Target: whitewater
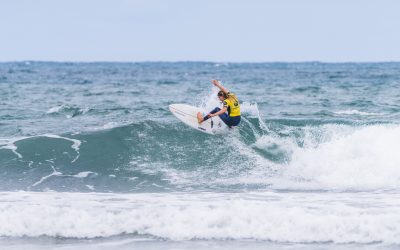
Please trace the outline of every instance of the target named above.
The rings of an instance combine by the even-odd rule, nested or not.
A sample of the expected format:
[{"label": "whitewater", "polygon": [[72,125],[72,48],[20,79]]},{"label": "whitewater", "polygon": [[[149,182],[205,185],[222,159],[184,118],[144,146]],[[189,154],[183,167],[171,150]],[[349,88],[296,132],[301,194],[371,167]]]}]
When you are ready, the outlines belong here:
[{"label": "whitewater", "polygon": [[[400,83],[399,63],[227,63],[195,62],[166,63],[95,63],[12,62],[0,64],[0,247],[10,249],[142,249],[266,249],[397,249],[400,245],[400,157],[398,153],[400,138],[400,96],[396,91]],[[239,97],[243,118],[239,128],[227,135],[210,136],[187,127],[169,112],[168,104],[185,103],[211,110],[220,104],[216,97],[217,90],[209,81],[215,77]]]}]

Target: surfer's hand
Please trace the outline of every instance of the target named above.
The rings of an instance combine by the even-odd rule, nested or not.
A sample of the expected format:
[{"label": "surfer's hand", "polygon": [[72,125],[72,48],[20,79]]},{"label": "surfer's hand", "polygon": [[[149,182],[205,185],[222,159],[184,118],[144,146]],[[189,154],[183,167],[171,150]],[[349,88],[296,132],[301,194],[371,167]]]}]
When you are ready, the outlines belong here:
[{"label": "surfer's hand", "polygon": [[212,81],[213,85],[218,86],[220,85],[218,84],[220,84],[218,80],[214,79]]}]

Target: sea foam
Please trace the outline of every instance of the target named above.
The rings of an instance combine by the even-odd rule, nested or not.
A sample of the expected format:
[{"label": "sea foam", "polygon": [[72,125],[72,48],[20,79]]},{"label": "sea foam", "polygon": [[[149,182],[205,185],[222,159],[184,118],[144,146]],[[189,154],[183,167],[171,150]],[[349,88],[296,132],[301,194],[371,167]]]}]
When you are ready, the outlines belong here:
[{"label": "sea foam", "polygon": [[350,194],[336,193],[290,193],[257,192],[243,193],[198,193],[186,194],[178,193],[158,194],[154,193],[132,194],[76,193],[51,193],[7,192],[0,194],[0,236],[13,237],[27,236],[32,237],[44,235],[53,237],[72,238],[87,238],[104,237],[123,234],[134,234],[171,240],[217,239],[250,240],[264,240],[278,242],[310,243],[319,242],[350,243],[366,243],[381,242],[390,244],[399,242],[400,229],[397,225],[400,221],[398,210],[400,206],[399,194],[359,193]]},{"label": "sea foam", "polygon": [[[400,126],[396,125],[377,125],[354,127],[335,125],[327,125],[316,128],[310,128],[305,130],[301,146],[293,140],[289,141],[280,139],[278,143],[281,142],[280,148],[287,151],[289,160],[281,166],[284,170],[280,180],[276,183],[276,187],[284,188],[341,189],[370,190],[373,189],[389,189],[398,188],[400,184],[400,154],[397,153],[400,139]],[[255,145],[259,147],[270,145],[271,141],[266,139],[264,143],[261,138]]]}]

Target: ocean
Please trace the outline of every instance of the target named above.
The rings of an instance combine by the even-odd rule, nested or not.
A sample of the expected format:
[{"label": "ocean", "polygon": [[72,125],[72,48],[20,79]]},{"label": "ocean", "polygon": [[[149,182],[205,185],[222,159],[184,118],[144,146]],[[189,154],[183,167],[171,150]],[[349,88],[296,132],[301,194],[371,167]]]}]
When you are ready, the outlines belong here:
[{"label": "ocean", "polygon": [[[28,62],[0,63],[0,249],[283,249],[400,249],[400,153],[400,63],[223,63],[201,62],[86,63]],[[199,132],[185,125],[170,113],[168,104],[185,103],[210,110],[219,104],[211,79],[219,79],[232,92],[236,93],[241,103],[242,122],[232,133],[214,136]]]}]

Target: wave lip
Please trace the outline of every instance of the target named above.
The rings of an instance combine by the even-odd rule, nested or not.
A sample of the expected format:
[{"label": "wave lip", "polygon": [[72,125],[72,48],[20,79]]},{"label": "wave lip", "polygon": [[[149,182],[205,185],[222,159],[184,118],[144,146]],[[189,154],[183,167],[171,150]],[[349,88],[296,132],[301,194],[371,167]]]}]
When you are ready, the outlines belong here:
[{"label": "wave lip", "polygon": [[124,234],[133,234],[178,241],[199,239],[210,240],[226,239],[235,240],[263,240],[277,242],[309,243],[322,242],[345,243],[376,243],[399,244],[400,228],[396,225],[400,222],[399,207],[400,194],[376,193],[359,193],[355,194],[333,193],[278,193],[269,192],[245,193],[180,193],[158,194],[154,193],[134,194],[78,193],[52,193],[7,192],[0,194],[0,220],[7,223],[0,223],[0,237],[46,236],[68,238],[84,238],[107,237]]}]

